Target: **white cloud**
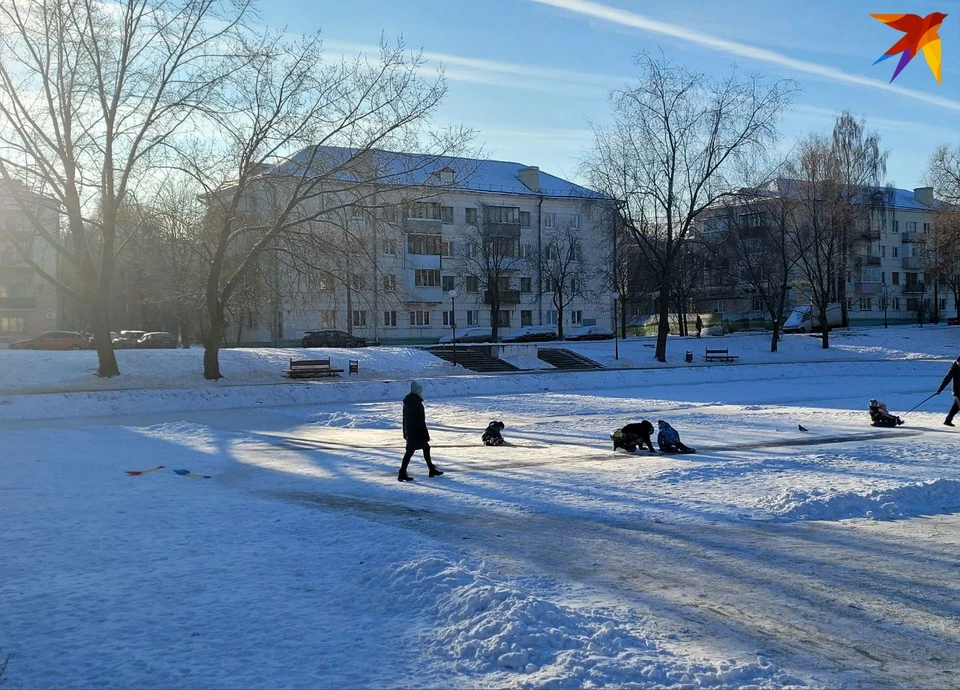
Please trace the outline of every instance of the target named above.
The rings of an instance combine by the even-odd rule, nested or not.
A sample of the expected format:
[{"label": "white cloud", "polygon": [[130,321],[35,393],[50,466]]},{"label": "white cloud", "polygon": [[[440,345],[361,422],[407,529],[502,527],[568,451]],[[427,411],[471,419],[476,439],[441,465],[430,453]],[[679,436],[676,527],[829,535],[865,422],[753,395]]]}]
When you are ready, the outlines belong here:
[{"label": "white cloud", "polygon": [[851,84],[884,91],[952,110],[960,111],[960,102],[915,90],[898,86],[876,79],[850,74],[831,67],[808,61],[795,59],[777,52],[742,43],[719,38],[674,24],[654,20],[632,12],[612,7],[588,0],[530,0],[534,2],[627,27],[680,39],[721,52],[774,65],[837,82]]}]

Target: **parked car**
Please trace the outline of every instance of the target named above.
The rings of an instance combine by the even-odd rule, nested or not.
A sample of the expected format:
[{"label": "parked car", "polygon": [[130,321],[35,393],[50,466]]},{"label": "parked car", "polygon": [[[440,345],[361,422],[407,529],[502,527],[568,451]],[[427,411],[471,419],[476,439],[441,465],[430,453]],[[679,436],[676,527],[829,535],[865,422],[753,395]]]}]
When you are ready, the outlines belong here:
[{"label": "parked car", "polygon": [[113,340],[113,345],[115,349],[131,349],[136,348],[138,341],[148,332],[140,330],[121,330],[118,337]]},{"label": "parked car", "polygon": [[337,330],[319,330],[317,331],[305,331],[301,341],[301,346],[305,348],[318,347],[344,348],[365,347],[369,344],[364,338],[354,336],[348,333]]},{"label": "parked car", "polygon": [[43,333],[33,338],[18,341],[9,345],[9,349],[14,350],[80,350],[87,349],[87,339],[81,334],[76,332],[62,331],[52,331]]},{"label": "parked car", "polygon": [[[95,336],[91,335],[88,339],[88,348],[94,350],[97,348]],[[110,336],[111,344],[119,337],[117,332],[111,331]]]},{"label": "parked car", "polygon": [[[784,323],[782,329],[783,333],[810,333],[821,330],[819,315],[810,305],[796,306]],[[842,312],[840,303],[833,303],[828,305],[827,314],[828,326],[832,328],[842,326]]]},{"label": "parked car", "polygon": [[8,349],[10,345],[11,345],[19,340],[15,337],[7,336],[0,336],[0,349]]},{"label": "parked car", "polygon": [[586,326],[571,331],[565,336],[565,340],[575,341],[594,340],[605,340],[614,338],[614,333],[609,329],[599,326]]},{"label": "parked car", "polygon": [[165,332],[152,332],[146,334],[136,342],[137,349],[175,349],[178,345],[177,338],[172,334]]},{"label": "parked car", "polygon": [[503,338],[503,342],[544,342],[557,340],[558,336],[555,327],[551,326],[526,326]]},{"label": "parked car", "polygon": [[952,326],[960,325],[960,318],[956,317],[949,317],[946,321],[947,325],[954,325]]},{"label": "parked car", "polygon": [[[471,327],[456,331],[456,343],[484,343],[492,341],[492,329],[479,327]],[[442,344],[454,343],[453,334],[441,337],[438,342]]]}]

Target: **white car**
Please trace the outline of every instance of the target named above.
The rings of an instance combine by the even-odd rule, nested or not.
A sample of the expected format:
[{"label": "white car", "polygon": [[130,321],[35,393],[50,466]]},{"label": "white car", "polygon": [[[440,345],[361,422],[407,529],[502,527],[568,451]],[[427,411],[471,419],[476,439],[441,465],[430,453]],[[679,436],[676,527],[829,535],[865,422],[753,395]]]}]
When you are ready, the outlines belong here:
[{"label": "white car", "polygon": [[[488,328],[474,327],[469,327],[461,330],[457,330],[456,339],[456,343],[480,343],[492,341],[492,329]],[[454,343],[453,334],[441,337],[438,342],[442,343]]]}]

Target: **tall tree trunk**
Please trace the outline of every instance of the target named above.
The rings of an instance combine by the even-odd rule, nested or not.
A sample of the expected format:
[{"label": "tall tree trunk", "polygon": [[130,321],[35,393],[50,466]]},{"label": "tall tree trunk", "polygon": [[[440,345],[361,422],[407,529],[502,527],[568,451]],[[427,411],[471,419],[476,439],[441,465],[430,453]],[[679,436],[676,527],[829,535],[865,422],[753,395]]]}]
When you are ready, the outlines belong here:
[{"label": "tall tree trunk", "polygon": [[666,356],[667,340],[669,333],[669,302],[671,271],[669,265],[665,265],[661,277],[659,308],[659,318],[657,340],[655,355],[655,359],[660,362],[666,362]]},{"label": "tall tree trunk", "polygon": [[218,380],[223,378],[219,366],[219,350],[225,336],[226,326],[224,307],[215,294],[212,300],[208,298],[207,306],[208,318],[208,328],[204,340],[204,378],[208,380]]},{"label": "tall tree trunk", "polygon": [[627,338],[626,329],[626,312],[627,308],[625,302],[622,298],[620,301],[620,322],[621,338],[625,340]]},{"label": "tall tree trunk", "polygon": [[822,347],[822,349],[829,349],[829,326],[827,316],[828,307],[818,309],[820,320]]},{"label": "tall tree trunk", "polygon": [[93,307],[93,331],[98,353],[98,366],[97,377],[112,377],[120,374],[110,335],[109,310],[109,296],[100,295]]}]

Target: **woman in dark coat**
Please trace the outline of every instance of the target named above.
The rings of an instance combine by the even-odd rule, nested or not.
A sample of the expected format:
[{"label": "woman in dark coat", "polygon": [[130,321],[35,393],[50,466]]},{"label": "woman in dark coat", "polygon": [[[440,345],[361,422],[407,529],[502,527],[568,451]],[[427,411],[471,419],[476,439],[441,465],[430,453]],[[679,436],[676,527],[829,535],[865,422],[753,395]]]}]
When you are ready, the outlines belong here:
[{"label": "woman in dark coat", "polygon": [[945,425],[954,426],[953,419],[960,411],[960,356],[953,363],[951,367],[937,391],[938,395],[944,391],[952,381],[952,391],[954,398],[953,403],[944,422]]},{"label": "woman in dark coat", "polygon": [[429,434],[425,420],[425,411],[423,406],[422,387],[418,382],[412,381],[409,393],[403,400],[403,415],[402,422],[404,439],[406,440],[406,449],[398,476],[398,481],[414,481],[407,473],[407,467],[415,451],[421,449],[431,477],[436,477],[444,474],[431,461],[429,441]]}]

